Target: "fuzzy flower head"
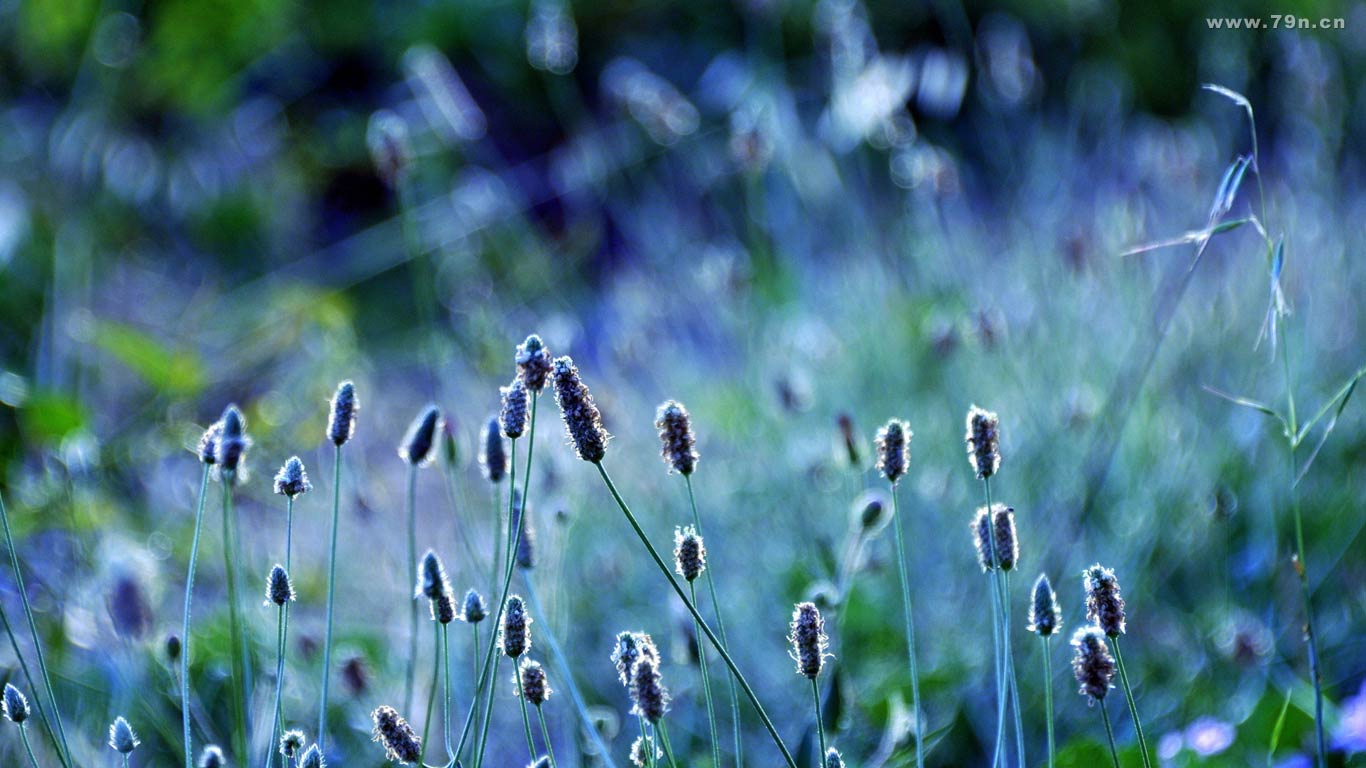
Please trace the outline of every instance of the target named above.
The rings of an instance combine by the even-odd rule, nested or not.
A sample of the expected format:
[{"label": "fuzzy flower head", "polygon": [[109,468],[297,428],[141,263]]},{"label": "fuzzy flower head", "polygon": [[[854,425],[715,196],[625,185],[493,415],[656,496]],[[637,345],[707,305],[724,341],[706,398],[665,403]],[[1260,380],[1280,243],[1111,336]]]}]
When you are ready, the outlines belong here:
[{"label": "fuzzy flower head", "polygon": [[664,759],[664,753],[649,736],[637,736],[632,744],[629,754],[630,762],[638,768],[643,768]]},{"label": "fuzzy flower head", "polygon": [[319,746],[315,743],[306,750],[298,762],[299,768],[325,768],[325,763],[322,752]]},{"label": "fuzzy flower head", "polygon": [[519,669],[522,690],[525,694],[526,701],[535,706],[539,706],[547,700],[553,692],[548,683],[548,679],[545,671],[541,664],[527,657],[523,657],[520,662]]},{"label": "fuzzy flower head", "polygon": [[1033,588],[1030,612],[1030,620],[1027,629],[1044,637],[1052,635],[1061,624],[1061,613],[1057,602],[1056,595],[1046,575],[1041,574],[1036,581]]},{"label": "fuzzy flower head", "polygon": [[618,672],[620,682],[624,686],[629,686],[631,682],[631,674],[634,666],[640,655],[640,647],[637,633],[627,631],[619,633],[616,638],[611,658]]},{"label": "fuzzy flower head", "polygon": [[221,749],[215,745],[208,745],[202,750],[199,761],[199,768],[226,768],[227,762]]},{"label": "fuzzy flower head", "polygon": [[301,730],[290,730],[281,735],[279,746],[279,751],[281,755],[287,759],[291,759],[300,754],[307,743],[306,735]]},{"label": "fuzzy flower head", "polygon": [[298,456],[291,456],[277,473],[274,479],[274,492],[292,499],[312,490],[304,464]]},{"label": "fuzzy flower head", "polygon": [[29,718],[31,712],[28,700],[14,685],[6,683],[3,693],[3,700],[0,704],[0,708],[5,718],[17,724],[21,724]]},{"label": "fuzzy flower head", "polygon": [[1013,569],[1018,562],[1018,546],[1012,509],[1003,504],[998,503],[993,505],[991,513],[984,507],[979,508],[971,524],[971,532],[981,568],[985,572],[990,572],[997,566],[1006,571]]},{"label": "fuzzy flower head", "polygon": [[894,484],[906,473],[909,456],[909,442],[913,434],[906,422],[892,418],[877,434],[875,440],[877,468],[884,478]]},{"label": "fuzzy flower head", "polygon": [[418,764],[422,751],[422,743],[409,724],[390,706],[381,706],[372,712],[372,719],[374,723],[374,741],[381,743],[386,748],[386,759],[404,764]]},{"label": "fuzzy flower head", "polygon": [[340,447],[350,440],[354,435],[356,423],[356,417],[359,407],[353,383],[349,381],[343,381],[338,386],[335,394],[331,402],[327,432],[328,439],[336,446]]},{"label": "fuzzy flower head", "polygon": [[682,404],[670,399],[658,407],[655,423],[662,445],[662,457],[671,472],[677,472],[685,476],[692,474],[700,457],[695,446],[695,438],[691,424],[690,415]]},{"label": "fuzzy flower head", "polygon": [[471,588],[467,592],[464,599],[462,614],[463,620],[471,624],[477,624],[487,617],[487,613],[483,597],[475,589]]},{"label": "fuzzy flower head", "polygon": [[1079,693],[1089,696],[1092,701],[1102,701],[1112,686],[1112,680],[1116,671],[1116,665],[1107,645],[1104,633],[1098,628],[1091,625],[1077,629],[1071,641],[1074,651],[1072,663],[1075,678],[1079,684]]},{"label": "fuzzy flower head", "polygon": [[702,538],[693,526],[675,529],[675,546],[674,551],[676,572],[688,582],[696,580],[702,573],[706,566],[706,550]]},{"label": "fuzzy flower head", "polygon": [[792,621],[790,625],[791,633],[788,639],[792,643],[793,649],[789,654],[797,663],[797,673],[814,680],[821,672],[828,648],[828,639],[824,627],[824,620],[815,604],[810,602],[802,602],[795,606]]},{"label": "fuzzy flower head", "polygon": [[562,356],[553,361],[553,378],[556,400],[559,407],[568,437],[580,459],[597,464],[604,458],[606,445],[610,436],[602,425],[601,414],[588,388],[581,380],[578,370],[570,356]]},{"label": "fuzzy flower head", "polygon": [[503,620],[499,635],[499,646],[505,655],[515,659],[528,651],[531,643],[529,628],[533,620],[528,614],[524,600],[518,595],[508,596],[505,604]]},{"label": "fuzzy flower head", "polygon": [[870,538],[879,534],[892,520],[892,508],[890,499],[884,490],[871,489],[859,495],[850,507],[850,521],[852,530],[861,537]]},{"label": "fuzzy flower head", "polygon": [[845,764],[839,752],[833,748],[827,750],[823,764],[823,768],[844,768]]},{"label": "fuzzy flower head", "polygon": [[448,625],[458,618],[453,596],[448,589],[441,594],[437,599],[430,601],[429,605],[432,619],[443,625]]},{"label": "fuzzy flower head", "polygon": [[437,600],[441,595],[450,593],[450,587],[447,575],[440,557],[430,548],[423,556],[419,570],[419,580],[413,597],[425,597],[431,600]]},{"label": "fuzzy flower head", "polygon": [[538,335],[532,334],[527,337],[523,343],[516,347],[515,360],[520,378],[531,393],[539,394],[545,387],[552,368],[552,357],[548,349]]},{"label": "fuzzy flower head", "polygon": [[532,763],[528,764],[527,768],[551,768],[552,764],[548,756],[542,756],[539,758],[535,759]]},{"label": "fuzzy flower head", "polygon": [[1096,625],[1109,637],[1115,637],[1125,633],[1125,603],[1121,595],[1117,578],[1113,570],[1095,564],[1083,572],[1084,587],[1086,599],[1087,619]]},{"label": "fuzzy flower head", "polygon": [[203,432],[198,445],[197,453],[201,462],[206,465],[211,466],[217,464],[217,446],[218,440],[222,433],[223,425],[222,421],[216,421]]},{"label": "fuzzy flower head", "polygon": [[668,691],[663,685],[658,667],[659,661],[656,657],[649,655],[642,655],[637,661],[632,671],[630,691],[633,703],[632,713],[652,723],[657,723],[668,710],[670,698]]},{"label": "fuzzy flower head", "polygon": [[523,435],[526,431],[528,426],[529,412],[528,408],[529,398],[527,387],[520,377],[516,377],[508,386],[500,388],[501,406],[499,417],[502,434],[509,439],[515,439]]},{"label": "fuzzy flower head", "polygon": [[486,478],[493,483],[500,482],[507,473],[508,465],[508,458],[504,444],[498,417],[490,417],[486,424],[479,458],[482,470]]},{"label": "fuzzy flower head", "polygon": [[437,433],[442,427],[443,421],[441,411],[437,406],[429,404],[411,423],[402,444],[398,450],[398,455],[407,463],[416,467],[425,467],[435,459],[434,447]]},{"label": "fuzzy flower head", "polygon": [[272,567],[268,575],[266,592],[267,604],[282,606],[295,599],[295,592],[290,578],[283,566],[277,564]]},{"label": "fuzzy flower head", "polygon": [[242,474],[245,466],[245,456],[252,443],[246,432],[245,419],[236,405],[229,405],[225,410],[221,419],[222,429],[216,442],[215,455],[221,475],[226,482],[232,482]]},{"label": "fuzzy flower head", "polygon": [[984,479],[993,475],[998,471],[1001,459],[999,448],[999,420],[996,414],[973,405],[968,412],[967,419],[966,440],[968,457],[978,477]]}]

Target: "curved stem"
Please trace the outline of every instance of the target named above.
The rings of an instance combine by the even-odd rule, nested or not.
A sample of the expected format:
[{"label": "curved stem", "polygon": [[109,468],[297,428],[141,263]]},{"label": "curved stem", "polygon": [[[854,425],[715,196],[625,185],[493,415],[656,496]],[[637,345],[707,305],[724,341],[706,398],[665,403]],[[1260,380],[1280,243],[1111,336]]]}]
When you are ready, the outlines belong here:
[{"label": "curved stem", "polygon": [[[701,676],[710,731],[713,766],[720,767],[719,746],[719,739],[706,658],[706,648],[699,643],[698,648],[698,657],[700,676]],[[695,582],[689,581],[689,592],[695,604],[697,600],[696,595]],[[700,635],[700,631],[694,621],[695,634]]]},{"label": "curved stem", "polygon": [[514,670],[518,696],[531,763],[536,762],[536,752],[529,719],[528,706],[526,701],[520,665],[515,658],[512,662]]},{"label": "curved stem", "polygon": [[664,721],[662,719],[656,724],[665,756],[668,761],[670,768],[677,768],[677,766]]},{"label": "curved stem", "polygon": [[1011,571],[1002,571],[1003,591],[1003,619],[1004,647],[1007,677],[1014,717],[1018,763],[1019,767],[1026,765],[1018,680],[1013,659],[1013,650],[1010,635],[1012,624],[1009,596],[1011,575]]},{"label": "curved stem", "polygon": [[246,665],[247,643],[242,627],[236,575],[237,563],[241,561],[237,555],[233,503],[233,490],[235,479],[231,473],[224,473],[222,480],[222,508],[223,550],[230,624],[231,658],[234,679],[231,684],[236,712],[236,720],[233,724],[234,752],[245,756],[247,739],[246,730],[248,726]]},{"label": "curved stem", "polygon": [[1052,680],[1050,650],[1049,643],[1051,637],[1045,634],[1042,639],[1044,654],[1044,682],[1046,713],[1047,744],[1048,748],[1048,768],[1054,768],[1055,754],[1054,723],[1054,715],[1052,693]]},{"label": "curved stem", "polygon": [[821,704],[820,688],[816,678],[812,677],[811,682],[814,698],[815,716],[818,732],[820,749],[818,755],[818,765],[823,764],[827,748],[823,723],[823,716]]},{"label": "curved stem", "polygon": [[431,684],[424,719],[422,735],[422,748],[420,753],[419,762],[425,760],[425,754],[429,741],[431,718],[435,703],[436,693],[440,682],[441,668],[440,625],[433,622],[434,647],[435,652]]},{"label": "curved stem", "polygon": [[279,736],[279,725],[281,717],[281,702],[284,673],[286,630],[285,626],[287,605],[278,606],[277,619],[277,654],[276,685],[272,723],[272,731],[266,747],[267,753],[266,768],[271,768],[277,740]]},{"label": "curved stem", "polygon": [[320,750],[325,750],[326,740],[326,719],[330,672],[330,662],[334,621],[334,606],[336,574],[336,557],[338,536],[342,459],[341,445],[337,445],[335,450],[333,506],[328,573],[328,587],[322,676],[317,737]]},{"label": "curved stem", "polygon": [[20,730],[22,742],[26,752],[34,768],[39,768],[39,765],[33,752],[27,734],[26,726],[20,725]]},{"label": "curved stem", "polygon": [[[63,723],[48,669],[26,589],[3,498],[0,495],[0,520],[10,554],[15,578],[15,583],[30,631],[41,677],[55,724],[57,736],[61,743],[61,748],[58,752],[60,760],[65,767],[71,765],[70,750],[65,733]],[[46,723],[47,717],[40,704],[39,711]],[[35,701],[42,696],[35,686]],[[203,493],[203,483],[201,483],[201,504]],[[27,678],[27,669],[25,665],[25,673]],[[33,685],[30,677],[29,684]]]},{"label": "curved stem", "polygon": [[1103,719],[1113,762],[1115,768],[1120,768],[1120,764],[1112,726],[1105,707],[1105,703],[1102,698],[1098,703]]},{"label": "curved stem", "polygon": [[536,709],[544,744],[547,752],[547,756],[550,760],[551,768],[557,768],[556,760],[554,754],[552,743],[543,708],[539,704]]},{"label": "curved stem", "polygon": [[207,483],[210,472],[210,465],[204,464],[203,468],[197,505],[196,518],[187,574],[185,591],[180,666],[183,732],[186,768],[194,768],[193,763],[190,708],[189,703],[189,676],[188,667],[191,644],[190,628],[193,588],[204,514]]},{"label": "curved stem", "polygon": [[1140,750],[1145,768],[1152,768],[1146,745],[1146,741],[1129,680],[1117,636],[1109,640],[1114,653],[1121,678],[1127,704],[1133,721]]},{"label": "curved stem", "polygon": [[[417,584],[420,580],[416,538],[416,491],[417,465],[410,462],[408,470],[406,506],[407,520],[408,563],[410,576],[409,584]],[[410,615],[409,652],[406,670],[404,703],[405,707],[411,707],[414,686],[418,639],[418,601],[414,599],[410,601]]]},{"label": "curved stem", "polygon": [[753,706],[789,768],[797,768],[796,763],[755,693],[729,654],[676,581],[671,570],[651,543],[631,511],[622,498],[601,462],[594,462],[609,491],[635,533],[645,547],[659,569],[725,663]]},{"label": "curved stem", "polygon": [[647,731],[644,718],[638,716],[637,719],[640,729],[642,749],[645,759],[645,763],[649,768],[653,768],[657,763],[656,745]]},{"label": "curved stem", "polygon": [[480,699],[478,693],[478,686],[480,667],[480,638],[477,624],[471,624],[471,632],[473,639],[473,653],[471,658],[472,668],[471,686],[475,690],[472,697],[471,712],[476,714],[479,709]]},{"label": "curved stem", "polygon": [[902,599],[912,691],[912,706],[916,744],[916,764],[918,768],[923,768],[923,721],[921,709],[913,616],[909,584],[909,574],[906,561],[902,522],[899,506],[896,483],[892,483],[890,490],[893,506],[893,519],[897,553],[898,571]]},{"label": "curved stem", "polygon": [[[727,678],[732,714],[735,763],[736,768],[742,768],[743,751],[742,744],[741,721],[737,687],[734,678]],[[728,649],[728,640],[722,612],[722,605],[718,598],[713,568],[707,568],[704,573],[717,623],[717,630],[723,646]],[[700,536],[704,537],[690,473],[684,476],[693,518],[694,526]],[[720,762],[715,765],[720,768]]]},{"label": "curved stem", "polygon": [[454,765],[455,757],[451,749],[450,726],[450,675],[449,624],[441,624],[441,655],[443,666],[443,740],[449,761]]}]

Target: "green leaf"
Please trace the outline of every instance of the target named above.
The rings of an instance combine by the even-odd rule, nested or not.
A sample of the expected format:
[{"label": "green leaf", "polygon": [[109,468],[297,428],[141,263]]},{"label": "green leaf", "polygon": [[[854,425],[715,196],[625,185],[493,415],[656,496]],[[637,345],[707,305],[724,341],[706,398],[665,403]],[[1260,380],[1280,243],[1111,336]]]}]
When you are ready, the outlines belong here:
[{"label": "green leaf", "polygon": [[1229,402],[1258,411],[1277,420],[1281,424],[1284,434],[1289,434],[1289,428],[1284,418],[1277,412],[1269,406],[1260,402],[1226,393],[1207,385],[1201,387],[1206,391]]},{"label": "green leaf", "polygon": [[110,354],[160,393],[181,396],[194,394],[203,388],[205,381],[202,362],[191,352],[172,349],[146,334],[126,325],[102,320],[95,329],[93,339],[96,345]]},{"label": "green leaf", "polygon": [[1322,417],[1328,408],[1334,402],[1338,403],[1337,407],[1333,412],[1317,444],[1304,464],[1294,482],[1296,486],[1306,474],[1334,429],[1340,416],[1345,409],[1359,381],[1366,372],[1366,367],[1359,370],[1344,386],[1306,426],[1296,437],[1294,442],[1296,446],[1307,432],[1308,428]]},{"label": "green leaf", "polygon": [[70,434],[84,427],[88,420],[85,410],[77,400],[61,393],[46,391],[33,394],[19,410],[19,416],[28,439],[40,442],[55,443]]}]

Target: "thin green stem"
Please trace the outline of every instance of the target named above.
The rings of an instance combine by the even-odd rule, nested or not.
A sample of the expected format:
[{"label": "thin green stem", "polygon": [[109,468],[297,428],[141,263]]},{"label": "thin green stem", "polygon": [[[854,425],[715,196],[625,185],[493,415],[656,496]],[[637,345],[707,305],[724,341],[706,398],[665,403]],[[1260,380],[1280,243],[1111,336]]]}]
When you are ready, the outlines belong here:
[{"label": "thin green stem", "polygon": [[330,662],[334,621],[334,604],[336,580],[336,561],[338,536],[342,461],[341,445],[337,445],[335,450],[333,503],[328,572],[328,593],[327,597],[324,648],[317,737],[320,750],[325,750],[326,740],[326,723],[327,705],[330,675]]},{"label": "thin green stem", "polygon": [[668,735],[666,725],[662,719],[656,724],[665,756],[668,761],[670,768],[677,768],[677,765]]},{"label": "thin green stem", "polygon": [[478,686],[480,667],[480,638],[477,624],[471,624],[471,631],[473,638],[473,653],[471,658],[472,668],[471,684],[474,691],[473,701],[471,705],[471,712],[478,712],[480,701],[478,693]]},{"label": "thin green stem", "polygon": [[543,708],[542,706],[537,705],[536,709],[541,731],[547,754],[552,768],[557,768],[556,760],[554,754],[552,743]]},{"label": "thin green stem", "polygon": [[[735,762],[736,768],[743,768],[742,762],[743,758],[741,716],[739,705],[737,686],[733,678],[728,677],[727,682],[732,714]],[[707,568],[704,573],[717,623],[717,630],[723,646],[728,649],[728,641],[722,609],[722,604],[718,599],[713,568]],[[684,476],[693,517],[694,526],[698,532],[699,536],[703,536],[703,530],[694,492],[691,474]],[[721,768],[718,761],[717,768]]]},{"label": "thin green stem", "polygon": [[1110,641],[1116,660],[1129,710],[1134,724],[1140,750],[1145,768],[1151,768],[1151,763],[1141,722],[1136,706],[1125,663],[1120,648],[1118,637],[1111,637]]},{"label": "thin green stem", "polygon": [[195,523],[185,588],[183,624],[181,642],[180,666],[183,732],[186,768],[194,768],[193,763],[191,728],[191,716],[189,696],[189,660],[191,645],[190,629],[193,588],[204,515],[207,484],[211,467],[206,463],[203,467],[198,497]]},{"label": "thin green stem", "polygon": [[[420,568],[417,558],[416,511],[416,495],[417,463],[410,463],[408,470],[406,503],[407,523],[408,564],[411,584],[417,584],[420,579],[418,572]],[[418,640],[419,608],[417,599],[410,601],[410,618],[409,649],[405,678],[404,707],[411,707],[415,681],[415,674]]]},{"label": "thin green stem", "polygon": [[291,496],[287,496],[286,511],[287,522],[286,523],[286,546],[285,569],[287,573],[292,573],[292,527],[294,504],[294,498]]},{"label": "thin green stem", "polygon": [[27,734],[27,728],[22,725],[19,726],[23,745],[33,767],[34,768],[39,768],[39,765],[34,754],[29,740]]},{"label": "thin green stem", "polygon": [[[0,620],[10,641],[14,654],[20,665],[30,691],[38,691],[24,658],[20,651],[12,626],[2,605],[0,605]],[[45,706],[43,705],[41,696],[34,696],[33,701],[37,707],[47,733],[60,760],[63,759],[60,744],[47,718]]]},{"label": "thin green stem", "polygon": [[242,627],[236,575],[236,569],[238,561],[235,534],[233,503],[234,473],[224,472],[222,479],[222,514],[224,566],[229,607],[231,651],[231,662],[233,673],[231,688],[236,717],[233,727],[234,751],[241,756],[246,754],[248,710],[247,706],[246,659],[246,641]]},{"label": "thin green stem", "polygon": [[[705,646],[698,645],[698,661],[710,731],[712,759],[712,765],[720,768],[719,741],[718,732],[707,665],[706,652]],[[694,603],[697,601],[694,581],[689,581],[689,591]],[[694,621],[695,633],[700,635],[700,631]]]},{"label": "thin green stem", "polygon": [[440,626],[434,622],[433,627],[434,644],[433,648],[435,652],[432,674],[432,678],[424,719],[422,735],[422,748],[420,754],[419,762],[425,759],[425,751],[429,743],[430,728],[432,713],[435,706],[436,693],[440,682],[441,669],[440,642]]},{"label": "thin green stem", "polygon": [[1014,718],[1018,763],[1021,767],[1026,765],[1018,680],[1014,664],[1010,632],[1013,625],[1009,598],[1011,571],[1002,571],[1003,605],[1003,626],[1006,669]]},{"label": "thin green stem", "polygon": [[449,624],[441,624],[441,655],[443,666],[443,680],[442,684],[443,696],[443,740],[449,761],[454,765],[455,757],[451,748],[450,709],[451,704],[450,687],[450,665]]},{"label": "thin green stem", "polygon": [[1120,768],[1117,748],[1112,726],[1106,709],[1104,700],[1102,698],[1098,703],[1103,719],[1113,762],[1114,768]]},{"label": "thin green stem", "polygon": [[656,746],[646,729],[645,721],[643,717],[636,717],[640,727],[641,741],[646,765],[652,768],[657,765],[657,761]]},{"label": "thin green stem", "polygon": [[1044,682],[1046,713],[1046,721],[1048,756],[1048,768],[1054,768],[1055,754],[1054,721],[1054,715],[1052,693],[1052,680],[1050,650],[1049,644],[1050,636],[1044,635],[1042,639],[1044,655]]},{"label": "thin green stem", "polygon": [[813,676],[811,683],[814,697],[815,717],[818,733],[820,747],[817,760],[817,764],[818,768],[823,764],[827,748],[823,722],[823,716],[821,702],[820,687],[817,679]]},{"label": "thin green stem", "polygon": [[[71,765],[70,750],[65,733],[63,723],[43,651],[41,641],[28,597],[16,548],[14,542],[6,508],[0,495],[0,519],[11,558],[11,562],[15,578],[15,583],[29,628],[44,688],[56,727],[56,732],[62,747],[58,750],[60,760],[65,767]],[[35,701],[42,696],[35,686]],[[40,704],[39,710],[46,723],[46,717]],[[29,684],[33,685],[30,677]],[[27,678],[27,666],[25,672]]]},{"label": "thin green stem", "polygon": [[491,558],[492,568],[488,588],[490,597],[493,597],[498,586],[500,576],[503,572],[502,566],[505,544],[503,540],[506,523],[502,520],[502,508],[498,482],[492,484],[494,548]]},{"label": "thin green stem", "polygon": [[774,743],[778,748],[789,768],[798,768],[795,761],[758,698],[719,639],[703,619],[696,607],[677,582],[672,572],[648,538],[634,515],[626,504],[601,462],[594,462],[610,493],[637,536],[645,547],[659,569],[725,663],[755,709]]},{"label": "thin green stem", "polygon": [[515,658],[513,662],[517,691],[527,744],[529,751],[530,761],[534,763],[537,757],[532,733],[520,666]]},{"label": "thin green stem", "polygon": [[893,519],[897,553],[898,571],[902,600],[912,691],[912,706],[916,744],[916,764],[918,768],[923,768],[923,717],[921,709],[915,637],[909,581],[909,573],[906,560],[902,521],[897,494],[897,484],[893,482],[890,489],[893,506]]},{"label": "thin green stem", "polygon": [[1004,740],[1006,705],[1008,694],[1005,671],[1005,658],[1003,642],[1002,598],[997,577],[1000,571],[999,565],[1000,561],[995,544],[994,517],[990,489],[990,481],[989,476],[984,479],[984,485],[988,548],[990,553],[990,570],[988,576],[992,602],[993,629],[997,704],[997,727],[992,764],[993,768],[999,765]]},{"label": "thin green stem", "polygon": [[265,762],[267,768],[271,768],[277,740],[279,736],[279,725],[281,718],[281,702],[284,674],[287,605],[280,605],[277,612],[277,649],[276,684],[272,722],[272,732],[266,746],[267,757]]}]

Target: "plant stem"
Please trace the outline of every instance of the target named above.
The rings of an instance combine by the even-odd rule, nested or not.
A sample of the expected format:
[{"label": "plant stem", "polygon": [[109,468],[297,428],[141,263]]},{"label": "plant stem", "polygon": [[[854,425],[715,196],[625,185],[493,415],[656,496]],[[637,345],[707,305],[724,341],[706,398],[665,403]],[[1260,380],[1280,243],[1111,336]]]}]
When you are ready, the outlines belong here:
[{"label": "plant stem", "polygon": [[[40,673],[52,713],[61,747],[58,751],[60,760],[65,767],[71,765],[70,751],[55,694],[47,667],[40,639],[28,597],[3,497],[0,495],[0,519],[11,558],[11,562],[15,577],[15,586],[21,598],[21,602],[31,635]],[[34,687],[35,700],[41,698],[41,693]],[[25,673],[29,680],[30,686],[34,685],[25,665]],[[40,703],[39,711],[46,723],[46,716]]]},{"label": "plant stem", "polygon": [[492,568],[488,588],[489,598],[494,597],[499,583],[499,577],[503,572],[502,566],[503,554],[506,546],[503,540],[505,524],[502,519],[501,497],[499,493],[499,485],[496,481],[492,486],[494,545],[494,550],[491,556],[491,562]]},{"label": "plant stem", "polygon": [[291,496],[287,496],[286,513],[287,513],[286,536],[286,546],[285,569],[287,573],[292,573],[292,525],[294,505],[294,498]]},{"label": "plant stem", "polygon": [[774,743],[778,748],[789,768],[797,768],[796,763],[755,693],[715,634],[710,628],[674,578],[673,573],[649,540],[634,515],[624,501],[601,462],[594,462],[609,491],[630,525],[660,570],[693,617],[702,631],[721,657],[755,709]]},{"label": "plant stem", "polygon": [[677,764],[673,752],[664,721],[661,719],[657,724],[658,733],[659,733],[665,756],[669,763],[670,768],[677,768]]},{"label": "plant stem", "polygon": [[[408,561],[411,585],[420,582],[419,572],[420,566],[417,561],[416,524],[416,491],[417,465],[410,462],[408,470],[407,495],[407,527]],[[406,671],[404,703],[405,707],[411,707],[414,686],[418,639],[418,601],[414,599],[410,601],[410,614],[409,653]]]},{"label": "plant stem", "polygon": [[[698,644],[698,658],[710,731],[713,766],[720,767],[719,746],[718,733],[708,672],[705,647]],[[696,595],[695,582],[689,581],[689,591],[694,604],[697,600]],[[695,632],[700,635],[700,631],[694,622]]]},{"label": "plant stem", "polygon": [[[20,665],[30,691],[40,691],[35,685],[27,664],[20,652],[14,632],[4,608],[0,605],[0,620],[10,641],[14,654]],[[42,702],[42,697],[35,695],[33,701],[37,707],[47,733],[60,760],[63,758],[59,742],[46,715],[46,710]]]},{"label": "plant stem", "polygon": [[231,659],[234,679],[231,685],[236,711],[236,720],[233,725],[234,751],[241,756],[246,754],[248,712],[247,708],[246,657],[246,640],[242,628],[236,578],[237,552],[234,521],[233,500],[234,473],[224,472],[222,480],[223,491],[222,500],[223,549],[230,623]]},{"label": "plant stem", "polygon": [[451,749],[450,726],[450,669],[449,624],[441,624],[441,655],[443,666],[443,740],[449,761],[454,765],[455,757]]},{"label": "plant stem", "polygon": [[27,734],[26,726],[20,725],[20,730],[22,742],[26,752],[34,768],[39,768],[39,765],[33,752]]},{"label": "plant stem", "polygon": [[1052,693],[1052,684],[1051,663],[1049,643],[1050,637],[1046,634],[1042,639],[1044,654],[1044,683],[1046,711],[1046,721],[1048,748],[1048,768],[1054,768],[1055,752],[1054,727],[1054,717]]},{"label": "plant stem", "polygon": [[193,588],[203,521],[208,478],[210,473],[210,465],[206,464],[203,467],[197,505],[196,517],[186,581],[180,662],[183,732],[186,768],[194,768],[193,763],[189,693],[189,659],[191,644],[190,629]]},{"label": "plant stem", "polygon": [[474,691],[473,700],[471,706],[471,712],[477,712],[479,708],[480,700],[478,693],[478,686],[480,667],[479,663],[480,655],[480,639],[477,624],[471,624],[471,628],[473,639],[472,671],[471,684]]},{"label": "plant stem", "polygon": [[923,768],[923,727],[919,688],[916,648],[909,580],[903,536],[903,529],[897,493],[897,484],[893,482],[890,489],[893,506],[893,518],[898,566],[898,573],[901,591],[912,691],[912,706],[916,744],[916,764],[918,768]]},{"label": "plant stem", "polygon": [[1117,637],[1111,637],[1110,641],[1117,663],[1126,699],[1135,728],[1140,750],[1145,768],[1152,768],[1146,745],[1146,741],[1129,680]]},{"label": "plant stem", "polygon": [[515,658],[513,663],[518,695],[530,759],[533,764],[536,760],[536,752],[529,719],[528,707],[525,696],[520,665]]},{"label": "plant stem", "polygon": [[325,750],[327,704],[330,676],[330,660],[334,619],[334,606],[336,574],[336,559],[338,534],[342,460],[341,446],[337,445],[335,450],[333,503],[328,574],[328,587],[322,676],[317,737],[320,750]]},{"label": "plant stem", "polygon": [[1102,714],[1114,766],[1114,768],[1120,768],[1119,759],[1112,726],[1105,707],[1105,703],[1102,698],[1098,703]]},{"label": "plant stem", "polygon": [[1009,600],[1011,572],[1005,570],[1002,574],[1003,588],[1003,626],[1006,669],[1014,718],[1018,763],[1023,768],[1026,764],[1018,681],[1013,659],[1013,650],[1010,635],[1010,629],[1012,625],[1010,602]]},{"label": "plant stem", "polygon": [[819,750],[817,762],[818,768],[823,764],[827,748],[823,723],[823,716],[821,704],[820,688],[817,679],[813,677],[811,681],[814,698],[815,716],[819,739]]},{"label": "plant stem", "polygon": [[999,558],[995,545],[994,515],[992,507],[989,476],[983,480],[986,506],[987,537],[991,568],[988,576],[992,602],[993,634],[995,649],[995,665],[997,706],[997,729],[992,762],[993,768],[999,765],[1004,740],[1006,701],[1008,694],[1005,673],[1005,659],[1002,642],[1003,624],[1001,617],[1002,601],[997,576],[999,572]]},{"label": "plant stem", "polygon": [[543,739],[551,765],[551,768],[557,768],[551,739],[544,712],[542,706],[537,705],[537,714],[542,734]]},{"label": "plant stem", "polygon": [[652,768],[657,764],[656,746],[653,740],[647,732],[644,718],[638,716],[637,719],[640,728],[642,748],[645,758],[646,765]]},{"label": "plant stem", "polygon": [[420,753],[419,762],[425,760],[425,752],[429,742],[431,718],[435,703],[436,694],[440,680],[441,668],[440,645],[440,626],[433,622],[434,647],[435,654],[431,682],[424,720],[422,736],[422,749]]},{"label": "plant stem", "polygon": [[[737,768],[742,768],[742,729],[737,687],[734,679],[729,677],[727,681],[732,713],[735,762]],[[722,612],[722,605],[717,596],[713,568],[707,568],[704,573],[717,623],[717,629],[723,645],[728,649],[728,640]],[[684,476],[693,517],[694,526],[700,536],[704,536],[690,474]],[[718,761],[715,768],[721,768]]]},{"label": "plant stem", "polygon": [[277,611],[277,656],[276,685],[271,736],[267,744],[266,768],[271,768],[276,747],[276,741],[279,735],[279,727],[281,716],[281,701],[284,673],[287,605],[280,605]]}]

